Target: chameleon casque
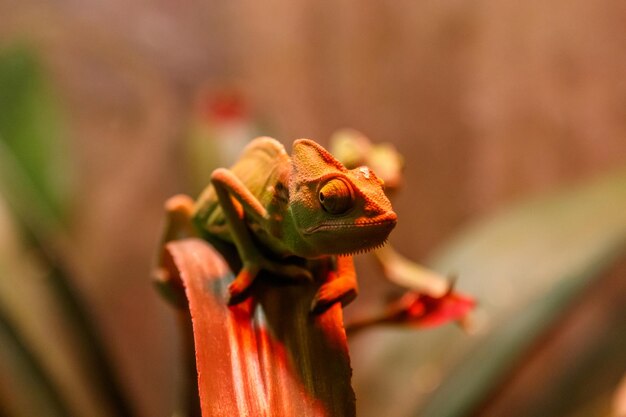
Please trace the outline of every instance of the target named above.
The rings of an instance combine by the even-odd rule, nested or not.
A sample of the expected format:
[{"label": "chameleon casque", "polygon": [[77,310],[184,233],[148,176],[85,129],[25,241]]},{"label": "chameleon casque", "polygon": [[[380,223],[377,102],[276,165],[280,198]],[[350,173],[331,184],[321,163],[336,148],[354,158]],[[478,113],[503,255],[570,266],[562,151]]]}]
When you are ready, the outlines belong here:
[{"label": "chameleon casque", "polygon": [[229,287],[231,305],[243,301],[249,294],[248,290],[261,269],[289,279],[316,279],[322,282],[310,309],[318,314],[337,302],[348,304],[358,294],[352,255],[382,246],[398,220],[383,190],[383,182],[365,166],[349,170],[316,142],[306,139],[294,140],[291,157],[281,143],[272,138],[262,137],[251,141],[231,169],[219,168],[212,172],[210,185],[203,191],[190,212],[192,222],[200,235],[222,252],[234,246],[242,267]]}]

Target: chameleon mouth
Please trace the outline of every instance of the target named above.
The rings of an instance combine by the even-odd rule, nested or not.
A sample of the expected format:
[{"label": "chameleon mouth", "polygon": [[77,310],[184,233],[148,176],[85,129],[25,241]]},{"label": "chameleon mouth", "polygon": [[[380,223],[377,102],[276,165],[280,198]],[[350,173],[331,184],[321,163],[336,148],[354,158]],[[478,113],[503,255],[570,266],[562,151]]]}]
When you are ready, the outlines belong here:
[{"label": "chameleon mouth", "polygon": [[376,234],[372,229],[388,229],[390,231],[395,227],[397,220],[397,215],[393,212],[389,212],[373,218],[362,218],[347,222],[325,222],[305,230],[304,233],[308,235],[323,231],[330,232],[338,230],[347,231],[358,232],[366,234]]}]

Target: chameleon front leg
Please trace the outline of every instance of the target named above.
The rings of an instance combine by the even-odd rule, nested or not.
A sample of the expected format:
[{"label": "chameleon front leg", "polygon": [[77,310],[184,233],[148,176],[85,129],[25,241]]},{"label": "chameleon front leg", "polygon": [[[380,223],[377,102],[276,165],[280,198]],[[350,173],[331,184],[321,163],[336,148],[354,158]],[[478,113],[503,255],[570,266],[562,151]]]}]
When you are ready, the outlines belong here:
[{"label": "chameleon front leg", "polygon": [[[237,276],[229,286],[230,298],[228,304],[233,305],[246,299],[246,291],[251,285],[261,269],[284,276],[299,279],[304,278],[312,280],[312,274],[306,269],[298,266],[271,261],[262,255],[252,238],[250,231],[245,222],[246,214],[263,225],[268,222],[268,215],[267,211],[256,198],[239,179],[236,175],[227,169],[219,168],[212,173],[211,182],[215,189],[221,207],[228,224],[232,239],[237,249],[243,265]],[[241,205],[241,211],[236,207],[232,197]]]},{"label": "chameleon front leg", "polygon": [[336,270],[330,271],[327,280],[318,290],[311,304],[311,311],[316,314],[323,312],[337,302],[341,302],[342,306],[346,306],[356,298],[358,291],[355,268],[352,256],[340,256],[336,258]]}]

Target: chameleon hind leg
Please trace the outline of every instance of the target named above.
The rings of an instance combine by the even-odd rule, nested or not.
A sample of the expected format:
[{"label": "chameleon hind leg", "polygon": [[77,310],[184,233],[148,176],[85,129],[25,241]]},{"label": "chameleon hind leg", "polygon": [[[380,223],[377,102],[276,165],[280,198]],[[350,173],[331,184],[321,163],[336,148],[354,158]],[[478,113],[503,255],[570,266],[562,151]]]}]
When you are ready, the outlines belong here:
[{"label": "chameleon hind leg", "polygon": [[[261,269],[283,276],[296,279],[304,278],[312,280],[312,275],[307,269],[294,265],[272,261],[263,256],[253,240],[250,231],[245,222],[245,216],[249,216],[261,224],[267,224],[268,218],[267,211],[256,198],[239,179],[236,175],[227,169],[219,168],[212,173],[211,182],[215,189],[221,207],[228,224],[232,239],[237,249],[243,265],[237,276],[229,287],[230,296],[229,305],[236,304],[248,298],[246,293]],[[233,199],[239,203],[237,207]]]},{"label": "chameleon hind leg", "polygon": [[196,237],[196,232],[191,220],[194,208],[194,201],[187,195],[179,194],[168,199],[165,205],[166,218],[164,230],[161,240],[155,268],[152,272],[152,276],[156,287],[164,297],[178,307],[186,307],[187,301],[182,282],[174,276],[172,276],[166,261],[166,243],[176,240],[192,237]]}]

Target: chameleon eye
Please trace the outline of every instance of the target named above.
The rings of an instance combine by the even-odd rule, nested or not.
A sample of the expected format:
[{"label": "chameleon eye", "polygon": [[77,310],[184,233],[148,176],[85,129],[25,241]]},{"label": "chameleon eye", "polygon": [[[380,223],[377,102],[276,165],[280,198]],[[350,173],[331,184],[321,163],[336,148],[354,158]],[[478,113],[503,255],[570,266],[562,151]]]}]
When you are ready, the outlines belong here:
[{"label": "chameleon eye", "polygon": [[341,179],[336,178],[327,181],[319,191],[318,197],[321,204],[325,211],[331,214],[339,215],[344,213],[351,209],[354,203],[354,197],[351,186]]}]

